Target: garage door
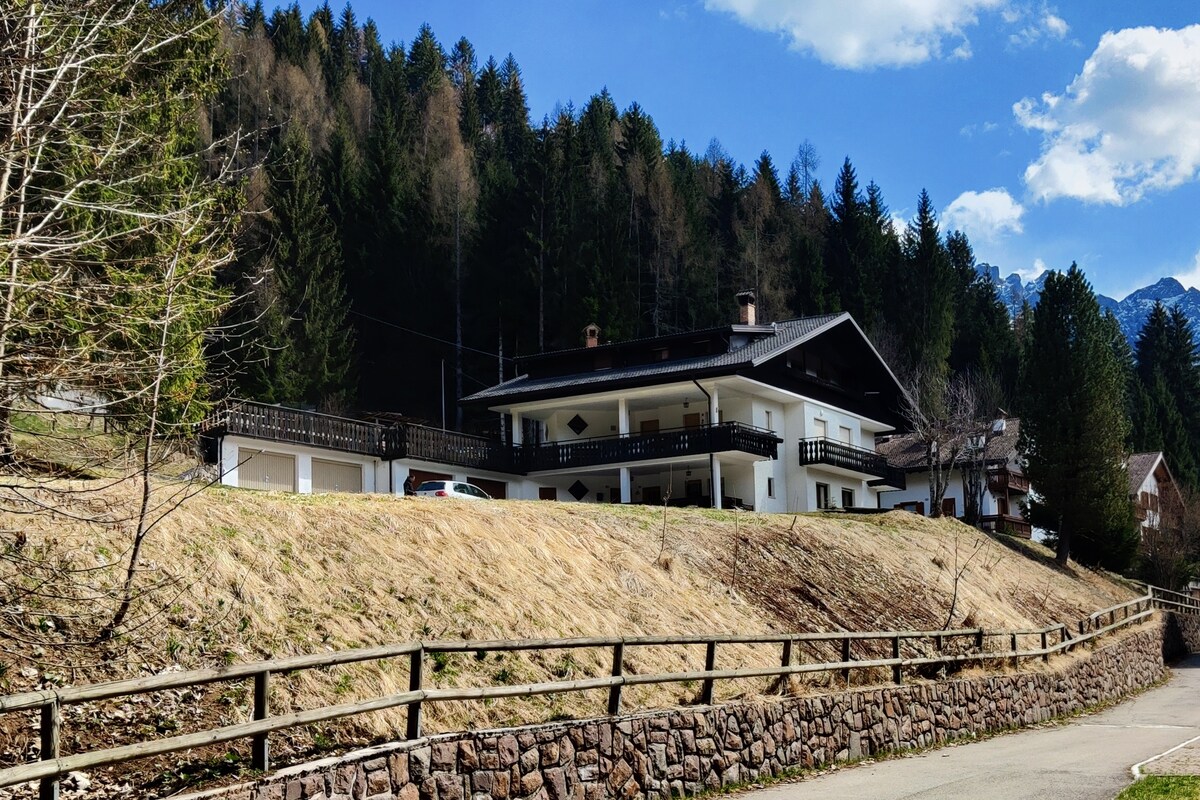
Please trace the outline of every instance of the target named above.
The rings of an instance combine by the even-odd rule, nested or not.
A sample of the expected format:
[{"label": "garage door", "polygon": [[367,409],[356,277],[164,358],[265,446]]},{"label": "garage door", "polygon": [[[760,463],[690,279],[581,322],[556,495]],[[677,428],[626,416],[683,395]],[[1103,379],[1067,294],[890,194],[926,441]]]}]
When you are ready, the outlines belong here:
[{"label": "garage door", "polygon": [[477,486],[486,492],[494,499],[507,499],[507,483],[500,481],[468,476],[468,482]]},{"label": "garage door", "polygon": [[294,456],[242,448],[238,449],[238,485],[243,488],[285,491],[292,492],[296,491],[296,468]]},{"label": "garage door", "polygon": [[362,465],[353,463],[325,460],[313,458],[312,463],[312,489],[314,493],[337,492],[362,492],[363,474]]}]

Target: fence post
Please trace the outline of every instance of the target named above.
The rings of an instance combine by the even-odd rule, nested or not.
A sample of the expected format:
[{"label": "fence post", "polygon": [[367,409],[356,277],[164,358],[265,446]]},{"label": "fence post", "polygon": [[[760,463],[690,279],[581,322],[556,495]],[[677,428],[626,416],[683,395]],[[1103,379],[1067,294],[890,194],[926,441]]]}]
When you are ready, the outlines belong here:
[{"label": "fence post", "polygon": [[[421,738],[422,716],[422,704],[420,700],[408,704],[406,738],[412,740]],[[410,654],[410,674],[409,689],[414,692],[422,690],[422,681],[424,649],[423,645]]]},{"label": "fence post", "polygon": [[937,651],[940,656],[944,649],[944,636],[940,633],[935,636],[935,646]]},{"label": "fence post", "polygon": [[[714,640],[708,642],[706,647],[705,666],[705,671],[713,671],[715,666],[717,642]],[[706,678],[703,683],[701,695],[701,704],[708,705],[713,703],[713,694],[714,680],[711,678]]]},{"label": "fence post", "polygon": [[[265,720],[269,713],[269,681],[270,671],[266,670],[254,675],[254,696],[253,719],[257,721]],[[269,754],[268,733],[263,733],[254,735],[251,747],[252,767],[257,770],[265,772],[269,767]]]},{"label": "fence post", "polygon": [[[851,660],[851,640],[849,636],[842,637],[842,662],[848,662]],[[850,669],[845,667],[842,671],[843,679],[849,687],[850,679]]]},{"label": "fence post", "polygon": [[1013,633],[1010,640],[1011,646],[1011,650],[1014,654],[1013,659],[1013,664],[1014,668],[1019,667],[1019,656],[1015,655],[1018,651],[1018,634]]},{"label": "fence post", "polygon": [[[1048,634],[1044,629],[1041,633],[1041,648],[1043,651],[1048,651]],[[1043,652],[1042,658],[1043,662],[1047,662],[1049,659],[1049,653],[1047,652]]]},{"label": "fence post", "polygon": [[[615,683],[609,688],[608,714],[612,716],[618,715],[620,711],[622,692],[622,683]],[[623,641],[618,641],[613,648],[613,655],[611,673],[612,677],[620,677],[623,673]]]},{"label": "fence post", "polygon": [[[57,695],[52,701],[42,706],[40,731],[41,747],[40,757],[42,761],[56,760],[60,756],[61,708]],[[41,778],[39,789],[39,800],[59,800],[59,781],[58,776]]]},{"label": "fence post", "polygon": [[975,632],[975,645],[976,649],[982,652],[984,645],[985,631],[982,627]]},{"label": "fence post", "polygon": [[[892,641],[892,659],[900,659],[901,640],[901,636],[897,634]],[[892,671],[893,673],[893,682],[898,685],[902,684],[902,666],[898,663],[893,665]]]}]

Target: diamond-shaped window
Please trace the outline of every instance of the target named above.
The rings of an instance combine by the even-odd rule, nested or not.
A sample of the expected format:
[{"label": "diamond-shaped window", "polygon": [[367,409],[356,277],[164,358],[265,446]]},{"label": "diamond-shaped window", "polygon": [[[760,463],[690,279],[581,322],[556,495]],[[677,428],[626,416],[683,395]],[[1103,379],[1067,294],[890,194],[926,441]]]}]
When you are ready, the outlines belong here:
[{"label": "diamond-shaped window", "polygon": [[582,434],[588,427],[588,423],[580,415],[576,414],[572,419],[568,421],[567,425],[577,436]]},{"label": "diamond-shaped window", "polygon": [[576,480],[568,489],[569,493],[578,501],[582,501],[589,491],[587,487],[580,481]]}]

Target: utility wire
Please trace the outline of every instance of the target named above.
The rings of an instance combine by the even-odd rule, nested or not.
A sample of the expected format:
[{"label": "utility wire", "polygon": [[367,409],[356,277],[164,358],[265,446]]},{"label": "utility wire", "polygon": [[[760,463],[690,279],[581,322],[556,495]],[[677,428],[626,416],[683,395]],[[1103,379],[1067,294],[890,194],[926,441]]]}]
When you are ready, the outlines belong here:
[{"label": "utility wire", "polygon": [[[387,321],[351,309],[350,313],[368,320],[422,337],[448,345],[452,347],[458,347],[457,343]],[[465,345],[462,345],[462,349],[494,358],[500,358],[507,362],[515,362],[516,359]]]}]

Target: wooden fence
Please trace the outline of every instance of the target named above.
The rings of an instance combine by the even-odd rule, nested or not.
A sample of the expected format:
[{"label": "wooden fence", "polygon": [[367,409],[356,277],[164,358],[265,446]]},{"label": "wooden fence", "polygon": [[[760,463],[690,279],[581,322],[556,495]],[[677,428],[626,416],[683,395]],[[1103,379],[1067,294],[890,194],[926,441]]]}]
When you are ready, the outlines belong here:
[{"label": "wooden fence", "polygon": [[[268,735],[273,732],[401,706],[407,707],[407,739],[422,737],[422,710],[425,703],[461,700],[482,700],[608,689],[607,714],[620,714],[624,686],[701,681],[700,704],[711,704],[715,681],[774,677],[823,672],[839,672],[848,679],[852,670],[890,668],[892,682],[902,684],[904,671],[923,666],[1026,659],[1042,659],[1151,616],[1155,607],[1200,614],[1200,603],[1185,595],[1149,587],[1145,596],[1089,614],[1073,625],[1057,624],[1041,628],[1010,630],[960,629],[953,630],[662,636],[475,641],[419,641],[206,669],[76,687],[42,690],[0,697],[0,713],[40,709],[41,760],[0,770],[0,788],[40,780],[40,800],[57,800],[59,779],[68,773],[243,739],[251,740],[252,766],[263,771],[269,767]],[[60,753],[63,706],[238,680],[253,680],[253,721],[96,751],[67,755]],[[426,658],[432,654],[559,650],[602,647],[612,652],[611,675],[578,680],[467,688],[424,688],[423,675]],[[409,659],[409,691],[289,714],[271,715],[268,703],[271,674],[398,658]],[[677,645],[705,646],[704,670],[656,674],[624,674],[623,664],[625,649]],[[771,666],[731,669],[717,669],[718,647],[723,644],[779,644],[779,661]],[[840,646],[840,662],[795,663],[794,645],[804,642],[835,643]],[[871,641],[891,643],[891,658],[854,659],[852,644]],[[902,643],[920,641],[938,651],[936,656],[901,657]],[[953,639],[966,640],[971,653],[945,653],[946,643]],[[1034,636],[1037,646],[1020,650],[1020,642]],[[1000,650],[985,650],[986,641],[1000,640]]]}]

